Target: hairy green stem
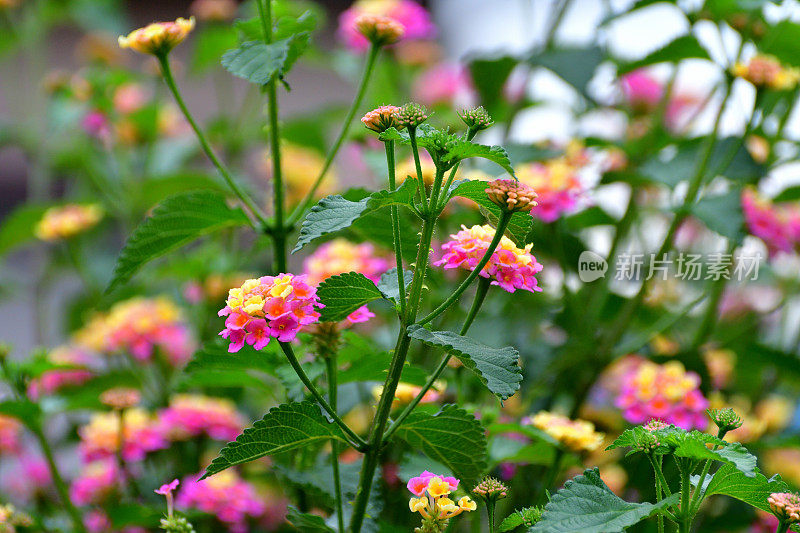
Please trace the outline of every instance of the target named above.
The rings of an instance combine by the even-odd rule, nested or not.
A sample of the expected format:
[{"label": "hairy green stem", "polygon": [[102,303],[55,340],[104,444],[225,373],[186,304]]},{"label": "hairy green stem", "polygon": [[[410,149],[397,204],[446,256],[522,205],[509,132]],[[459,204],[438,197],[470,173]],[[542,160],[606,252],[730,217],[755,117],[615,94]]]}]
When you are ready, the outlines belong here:
[{"label": "hairy green stem", "polygon": [[472,271],[456,290],[441,304],[433,311],[417,322],[418,324],[423,325],[431,321],[443,312],[458,299],[469,286],[480,274],[482,270],[491,258],[492,255],[499,244],[510,221],[512,213],[504,211],[501,215],[493,238],[486,252],[479,262]]},{"label": "hairy green stem", "polygon": [[[663,491],[659,474],[661,467],[660,463],[656,461],[652,454],[647,453],[647,456],[652,466],[654,472],[655,486],[656,502],[660,502],[663,497]],[[658,533],[664,533],[664,519],[663,515],[659,513],[657,519]]]},{"label": "hairy green stem", "polygon": [[[400,316],[405,316],[406,310],[406,291],[404,279],[402,248],[400,233],[399,211],[397,205],[391,205],[390,210],[392,223],[393,243],[395,254],[399,295],[398,297],[400,305]],[[395,152],[394,141],[385,141],[385,147],[388,170],[388,178],[390,191],[396,190],[396,177]]]},{"label": "hairy green stem", "polygon": [[350,533],[359,533],[362,527],[374,475],[379,460],[384,432],[411,341],[406,327],[415,320],[420,304],[432,239],[435,226],[435,218],[429,216],[424,219],[415,264],[415,269],[410,291],[408,305],[399,331],[394,353],[378,404],[370,432],[369,443],[362,464],[357,492],[350,524]]},{"label": "hairy green stem", "polygon": [[690,460],[684,460],[676,458],[679,468],[681,476],[680,491],[681,489],[680,498],[679,533],[689,533],[691,528],[692,514],[690,508],[691,485],[690,478],[691,475]]},{"label": "hairy green stem", "polygon": [[780,521],[776,529],[776,533],[788,533],[791,525],[791,522],[783,521],[784,520]]},{"label": "hairy green stem", "polygon": [[430,210],[431,205],[427,197],[426,187],[424,182],[418,146],[416,138],[416,127],[409,127],[408,130],[411,148],[416,170],[418,190],[423,208],[423,213],[427,214]]},{"label": "hairy green stem", "polygon": [[162,75],[179,108],[194,132],[204,152],[231,189],[263,227],[268,227],[268,222],[266,217],[254,201],[236,182],[228,170],[218,157],[207,141],[206,137],[189,111],[175,83],[168,59],[166,54],[157,55],[161,68]]},{"label": "hairy green stem", "polygon": [[[268,110],[270,129],[270,148],[273,167],[273,204],[275,221],[272,235],[274,262],[274,271],[281,273],[285,273],[287,269],[287,256],[286,237],[287,229],[284,223],[284,186],[282,176],[280,137],[276,79],[274,78],[265,86],[268,98]],[[257,0],[260,18],[262,22],[265,44],[270,45],[273,39],[272,22],[272,11],[271,0],[265,0],[262,6],[262,0]]]},{"label": "hairy green stem", "polygon": [[[385,446],[394,433],[422,400],[425,395],[434,385],[446,368],[451,356],[448,352],[443,357],[436,369],[414,398],[395,419],[387,430],[382,441]],[[490,279],[486,278],[480,278],[475,296],[471,307],[460,331],[460,335],[466,335],[484,301],[491,283]]]},{"label": "hairy green stem", "polygon": [[[343,504],[339,464],[339,449],[337,439],[331,440],[331,463],[334,487],[336,512],[339,532],[344,533],[344,523]],[[338,395],[338,375],[337,356],[335,350],[331,350],[326,356],[326,363],[328,387],[328,395],[330,404],[333,410],[337,411]]]},{"label": "hairy green stem", "polygon": [[[447,180],[442,189],[445,193],[442,198],[442,201],[438,203],[437,208],[438,211],[443,210],[448,200],[447,193],[454,180],[456,174],[460,165],[460,161],[457,161],[451,170]],[[474,128],[469,128],[466,134],[466,141],[472,141],[479,131]]]},{"label": "hairy green stem", "polygon": [[360,437],[340,418],[336,412],[320,393],[308,377],[299,362],[294,352],[291,344],[286,342],[279,342],[281,348],[290,364],[300,379],[315,399],[342,430],[349,436],[352,441],[350,444],[355,448],[363,451],[368,444]]},{"label": "hairy green stem", "polygon": [[340,131],[331,149],[328,154],[321,170],[314,182],[311,188],[289,217],[288,225],[291,226],[295,224],[310,205],[313,200],[316,193],[334,160],[348,132],[354,117],[366,93],[367,86],[376,62],[377,57],[380,50],[380,46],[372,44],[370,48],[356,96],[345,118]]}]

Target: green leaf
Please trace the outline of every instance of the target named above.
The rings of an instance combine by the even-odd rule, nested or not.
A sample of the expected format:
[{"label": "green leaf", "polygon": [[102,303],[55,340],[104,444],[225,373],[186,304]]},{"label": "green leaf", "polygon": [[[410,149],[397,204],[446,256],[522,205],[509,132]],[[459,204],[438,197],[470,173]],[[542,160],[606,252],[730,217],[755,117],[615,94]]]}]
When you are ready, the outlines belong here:
[{"label": "green leaf", "polygon": [[197,32],[194,51],[191,62],[191,67],[194,72],[200,73],[219,65],[221,56],[226,52],[237,45],[237,38],[236,33],[230,25],[224,24],[205,25],[201,31]]},{"label": "green leaf", "polygon": [[475,89],[479,96],[480,101],[496,122],[502,120],[501,113],[509,107],[504,98],[504,90],[509,76],[518,63],[518,59],[508,56],[502,56],[494,59],[475,59],[469,63],[469,68]]},{"label": "green leaf", "polygon": [[228,443],[207,468],[201,480],[233,466],[252,461],[261,457],[336,439],[346,443],[346,439],[338,426],[328,421],[322,414],[319,406],[311,401],[305,401],[300,403],[294,402],[272,408],[263,418],[247,429],[233,442]]},{"label": "green leaf", "polygon": [[37,404],[26,399],[20,400],[7,400],[0,403],[0,414],[14,418],[29,427],[38,420],[41,414],[41,410]]},{"label": "green leaf", "polygon": [[771,493],[786,492],[790,490],[787,484],[778,476],[768,479],[762,474],[756,470],[755,476],[748,477],[734,466],[730,464],[725,464],[714,474],[704,491],[704,497],[719,494],[729,496],[765,511],[771,512],[767,500]]},{"label": "green leaf", "polygon": [[35,232],[35,227],[42,218],[44,214],[52,205],[23,205],[18,207],[5,217],[0,228],[0,255],[7,253],[10,250],[25,243],[36,239]]},{"label": "green leaf", "polygon": [[744,218],[741,205],[741,194],[739,189],[733,189],[725,194],[703,198],[691,206],[691,212],[711,230],[737,243],[742,241],[744,234]]},{"label": "green leaf", "polygon": [[306,513],[302,513],[292,506],[289,506],[286,520],[300,531],[312,533],[317,532],[330,533],[334,533],[335,530],[327,526],[323,518],[317,515]]},{"label": "green leaf", "polygon": [[[499,218],[501,211],[499,207],[490,201],[485,191],[487,186],[487,182],[478,180],[462,180],[454,189],[451,196],[458,196],[470,199],[478,204],[494,216],[495,221]],[[531,230],[533,219],[530,213],[516,212],[512,216],[507,229],[508,236],[518,245],[523,246]]]},{"label": "green leaf", "polygon": [[512,531],[518,527],[524,525],[529,528],[540,520],[542,515],[542,510],[537,507],[528,507],[522,509],[516,510],[502,521],[497,530],[498,532],[502,533]]},{"label": "green leaf", "polygon": [[679,37],[667,44],[663,47],[649,54],[645,57],[639,60],[619,65],[618,70],[618,75],[622,75],[643,67],[659,63],[670,62],[675,63],[685,59],[693,58],[710,59],[708,52],[700,44],[694,35],[685,35]]},{"label": "green leaf", "polygon": [[332,195],[324,198],[316,205],[312,207],[302,224],[297,243],[292,253],[296,252],[312,241],[327,234],[347,228],[360,217],[390,205],[411,205],[414,191],[413,180],[407,180],[395,191],[379,191],[359,201],[350,201],[339,195]]},{"label": "green leaf", "polygon": [[412,448],[420,450],[430,458],[449,468],[459,477],[469,483],[476,482],[486,469],[487,442],[485,432],[479,421],[472,415],[454,405],[446,405],[435,415],[418,411],[413,412],[396,432],[397,436],[407,442]]},{"label": "green leaf", "polygon": [[280,40],[267,44],[261,41],[250,41],[243,43],[238,47],[225,53],[221,60],[222,65],[233,75],[259,85],[264,85],[276,78],[283,78],[308,44],[309,34],[305,31]]},{"label": "green leaf", "polygon": [[350,272],[329,277],[321,282],[317,290],[321,303],[325,305],[321,311],[321,322],[337,322],[343,320],[351,313],[360,307],[384,296],[372,281],[361,273]]},{"label": "green leaf", "polygon": [[530,531],[536,533],[573,533],[579,531],[583,533],[613,533],[622,532],[627,528],[677,503],[680,494],[675,494],[655,504],[647,503],[635,503],[624,501],[613,493],[600,478],[599,469],[587,469],[584,473],[567,482],[562,489],[557,492],[546,506],[541,520]]},{"label": "green leaf", "polygon": [[152,215],[147,218],[135,229],[118,257],[112,280],[107,289],[107,293],[127,282],[138,269],[151,260],[192,241],[201,236],[223,228],[249,224],[248,218],[241,209],[228,206],[225,196],[214,191],[197,191],[170,197],[154,208]]},{"label": "green leaf", "polygon": [[[748,477],[755,477],[757,459],[748,450],[739,443],[728,443],[711,435],[695,431],[687,434],[674,451],[676,456],[694,459],[708,459],[727,463],[732,465]],[[722,447],[714,450],[707,448],[708,443]]]},{"label": "green leaf", "polygon": [[784,202],[792,202],[800,200],[800,186],[792,186],[785,189],[774,198],[773,197],[773,202],[779,203]]},{"label": "green leaf", "polygon": [[446,162],[459,161],[470,158],[482,158],[497,164],[512,176],[516,176],[507,153],[504,148],[497,146],[482,145],[462,139],[457,143],[448,149],[448,154],[442,159]]},{"label": "green leaf", "polygon": [[209,342],[196,352],[185,368],[185,373],[191,373],[201,370],[256,370],[271,374],[275,372],[276,368],[282,364],[284,358],[278,358],[274,352],[269,350],[256,350],[245,344],[240,351],[233,353],[228,352],[226,345],[218,342]]},{"label": "green leaf", "polygon": [[417,325],[411,325],[408,329],[408,335],[412,338],[419,340],[427,345],[439,347],[459,359],[464,365],[477,375],[490,391],[503,401],[514,394],[519,389],[522,378],[521,370],[518,365],[519,353],[514,347],[495,348],[487,346],[472,339],[449,331],[431,331]]},{"label": "green leaf", "polygon": [[584,97],[588,98],[587,87],[593,76],[596,69],[604,59],[604,52],[598,47],[589,47],[587,48],[567,48],[550,50],[534,56],[529,60],[532,64],[544,67],[552,71],[581,93]]},{"label": "green leaf", "polygon": [[759,46],[760,51],[766,54],[775,55],[782,63],[793,66],[800,66],[800,57],[797,53],[797,43],[800,42],[800,25],[796,22],[788,20],[783,20],[770,28],[764,37]]},{"label": "green leaf", "polygon": [[[381,277],[377,286],[378,288],[385,298],[393,300],[397,300],[399,297],[399,290],[397,272],[397,268],[395,267],[384,273]],[[413,278],[413,271],[404,270],[403,273],[405,288],[408,288]]]}]

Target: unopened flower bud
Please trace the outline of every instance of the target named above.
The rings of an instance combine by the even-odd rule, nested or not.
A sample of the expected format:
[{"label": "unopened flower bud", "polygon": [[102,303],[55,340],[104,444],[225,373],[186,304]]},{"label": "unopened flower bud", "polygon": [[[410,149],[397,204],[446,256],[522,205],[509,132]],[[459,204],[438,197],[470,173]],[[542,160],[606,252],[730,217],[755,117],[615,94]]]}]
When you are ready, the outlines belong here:
[{"label": "unopened flower bud", "polygon": [[195,531],[191,523],[184,517],[173,516],[171,517],[166,517],[161,519],[160,524],[161,529],[168,533],[194,533]]},{"label": "unopened flower bud", "polygon": [[177,45],[184,41],[186,37],[195,27],[195,17],[189,19],[179,18],[173,22],[159,22],[150,24],[146,27],[135,30],[127,36],[119,36],[118,41],[120,48],[130,48],[141,53],[157,55],[164,55]]},{"label": "unopened flower bud", "polygon": [[372,43],[377,46],[389,45],[398,42],[405,34],[405,27],[395,19],[386,16],[371,14],[360,15],[356,20],[354,24],[357,31],[365,37]]},{"label": "unopened flower bud", "polygon": [[471,491],[476,495],[486,501],[494,501],[508,497],[509,488],[498,480],[491,477],[486,477]]},{"label": "unopened flower bud", "polygon": [[721,409],[710,409],[706,411],[710,418],[723,434],[736,429],[742,426],[743,422],[742,420],[732,408],[725,408]]},{"label": "unopened flower bud", "polygon": [[497,179],[489,182],[486,192],[491,201],[505,211],[510,212],[529,211],[538,204],[535,200],[537,193],[529,186],[523,183],[509,179]]},{"label": "unopened flower bud", "polygon": [[474,108],[460,111],[458,114],[459,116],[469,129],[476,131],[487,129],[493,124],[493,120],[485,109],[481,106]]},{"label": "unopened flower bud", "polygon": [[397,114],[397,119],[401,127],[415,128],[426,121],[428,119],[427,110],[424,106],[414,103],[408,103],[401,107]]},{"label": "unopened flower bud", "polygon": [[772,493],[767,500],[773,513],[780,520],[790,524],[795,523],[800,523],[800,496],[793,493]]},{"label": "unopened flower bud", "polygon": [[135,406],[140,402],[141,398],[140,392],[138,390],[130,388],[120,388],[122,387],[106,390],[99,396],[102,403],[117,410],[124,410]]},{"label": "unopened flower bud", "polygon": [[649,420],[646,424],[642,425],[645,429],[651,432],[669,427],[667,423],[659,419],[654,419]]},{"label": "unopened flower bud", "polygon": [[380,134],[392,126],[401,130],[402,126],[398,120],[399,107],[391,105],[383,105],[365,114],[361,121],[367,128]]}]

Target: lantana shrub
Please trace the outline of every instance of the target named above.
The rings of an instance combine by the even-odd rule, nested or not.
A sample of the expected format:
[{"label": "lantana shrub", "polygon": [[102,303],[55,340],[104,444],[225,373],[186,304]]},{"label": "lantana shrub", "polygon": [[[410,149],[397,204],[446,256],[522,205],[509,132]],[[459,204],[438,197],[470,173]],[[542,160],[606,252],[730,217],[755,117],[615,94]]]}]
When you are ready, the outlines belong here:
[{"label": "lantana shrub", "polygon": [[[0,349],[0,532],[394,532],[775,532],[800,531],[800,452],[796,411],[800,362],[797,305],[800,205],[793,120],[800,80],[800,29],[793,6],[758,0],[603,4],[591,40],[571,45],[564,36],[580,5],[566,0],[514,14],[512,3],[492,2],[493,15],[543,32],[534,45],[482,53],[485,29],[447,15],[446,2],[358,0],[327,21],[324,8],[307,0],[195,0],[181,18],[135,28],[116,1],[0,0],[0,56],[36,80],[3,75],[0,88],[23,82],[34,103],[0,116],[0,147],[11,146],[30,162],[29,199],[0,221],[0,253],[9,270],[2,291],[8,337]],[[613,43],[617,28],[669,12],[679,29],[656,48],[624,52]],[[43,51],[65,25],[76,28],[79,68],[44,71]],[[352,86],[345,105],[283,105],[322,91],[333,74]],[[455,34],[477,45],[461,59],[437,39]],[[568,127],[558,135],[540,112],[557,108]],[[216,105],[183,95],[196,87],[214,89]]]}]

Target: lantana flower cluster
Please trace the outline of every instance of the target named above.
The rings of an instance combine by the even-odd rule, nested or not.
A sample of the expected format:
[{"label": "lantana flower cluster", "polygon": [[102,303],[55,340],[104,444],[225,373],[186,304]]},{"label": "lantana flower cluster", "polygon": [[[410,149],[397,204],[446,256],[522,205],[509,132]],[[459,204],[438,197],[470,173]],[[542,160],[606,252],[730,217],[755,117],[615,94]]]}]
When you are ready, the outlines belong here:
[{"label": "lantana flower cluster", "polygon": [[76,204],[72,204],[50,208],[46,211],[34,230],[36,236],[43,241],[54,241],[68,238],[83,232],[96,225],[103,217],[103,209],[97,204],[80,205]]},{"label": "lantana flower cluster", "polygon": [[409,499],[409,507],[411,511],[420,513],[423,519],[423,526],[417,531],[442,531],[446,530],[448,520],[464,512],[474,511],[477,507],[475,502],[468,495],[461,498],[456,503],[448,496],[458,488],[459,480],[453,477],[448,477],[425,471],[418,476],[410,479],[407,485],[408,490],[416,496]]},{"label": "lantana flower cluster", "polygon": [[230,289],[226,305],[218,314],[226,317],[225,328],[219,335],[229,340],[229,352],[238,352],[246,342],[258,350],[264,349],[273,337],[282,342],[288,342],[293,340],[302,327],[317,322],[320,316],[316,309],[321,308],[315,287],[309,283],[306,275],[280,274],[276,276],[266,276],[256,279],[249,279],[240,287]]},{"label": "lantana flower cluster", "polygon": [[661,365],[646,360],[631,367],[623,378],[621,390],[614,404],[623,411],[624,418],[634,424],[642,424],[653,418],[661,420],[687,430],[695,428],[704,429],[707,423],[705,411],[710,404],[699,389],[700,379],[696,373],[687,371],[679,361],[671,361]]},{"label": "lantana flower cluster", "polygon": [[133,31],[127,36],[120,36],[118,40],[120,48],[129,48],[144,54],[165,54],[182,42],[195,27],[195,20],[193,16],[189,19],[179,18],[174,21],[152,23],[147,26]]},{"label": "lantana flower cluster", "polygon": [[533,426],[545,432],[564,446],[575,452],[588,452],[596,450],[603,442],[604,434],[596,431],[593,423],[582,420],[572,420],[565,416],[545,411],[541,411],[527,421]]},{"label": "lantana flower cluster", "polygon": [[187,394],[173,396],[168,407],[159,413],[159,423],[164,434],[171,440],[183,440],[203,435],[218,440],[232,441],[240,434],[245,425],[243,418],[237,411],[234,403],[230,400],[199,395]]},{"label": "lantana flower cluster", "polygon": [[0,455],[7,453],[17,453],[19,450],[20,442],[21,424],[17,419],[4,415],[0,414]]},{"label": "lantana flower cluster", "polygon": [[340,40],[350,49],[357,52],[364,51],[369,47],[369,41],[358,29],[356,23],[360,17],[369,16],[385,17],[392,20],[403,29],[403,38],[407,40],[420,40],[433,38],[436,33],[436,29],[427,10],[418,3],[412,0],[358,0],[339,16],[337,34]]},{"label": "lantana flower cluster", "polygon": [[[635,114],[640,114],[649,120],[660,104],[666,90],[664,84],[655,78],[647,70],[639,69],[625,75],[620,79],[623,96],[626,102]],[[680,126],[682,118],[689,114],[691,110],[697,108],[702,101],[696,96],[673,90],[666,105],[664,112],[665,125],[673,130]]]},{"label": "lantana flower cluster", "polygon": [[[503,235],[497,248],[480,274],[483,278],[494,278],[491,285],[497,285],[511,293],[518,289],[534,292],[542,291],[535,276],[544,268],[530,252],[533,245],[529,244],[520,249],[507,237]],[[441,245],[444,253],[440,261],[433,263],[446,269],[462,268],[472,270],[476,267],[487,250],[495,234],[495,229],[488,225],[476,225],[469,228],[463,225],[461,231],[451,235],[451,240]]]},{"label": "lantana flower cluster", "polygon": [[[329,277],[348,272],[358,272],[377,284],[382,276],[389,268],[390,263],[386,258],[378,254],[372,244],[368,243],[355,244],[345,239],[337,238],[321,246],[304,261],[304,272],[309,283],[316,286]],[[347,317],[346,321],[351,324],[364,322],[375,316],[366,306],[362,306]]]},{"label": "lantana flower cluster", "polygon": [[743,78],[750,82],[757,87],[764,87],[777,90],[789,90],[795,87],[800,79],[800,70],[782,65],[778,59],[773,56],[767,55],[759,54],[752,57],[747,63],[741,62],[737,62],[733,67],[731,72],[734,76]]},{"label": "lantana flower cluster", "polygon": [[[409,404],[421,391],[423,387],[404,382],[399,382],[396,388],[395,395],[393,402],[393,408]],[[433,403],[438,401],[446,387],[444,382],[440,380],[435,382],[431,388],[422,396],[420,403]],[[373,397],[379,401],[383,391],[383,385],[377,385],[372,389]]]},{"label": "lantana flower cluster", "polygon": [[746,223],[750,233],[763,240],[772,255],[781,252],[789,253],[796,249],[800,246],[800,206],[791,203],[775,204],[762,196],[752,188],[746,188],[741,195],[742,207]]},{"label": "lantana flower cluster", "polygon": [[782,521],[789,524],[800,523],[800,496],[794,493],[774,493],[770,494],[768,501],[770,508],[775,515]]},{"label": "lantana flower cluster", "polygon": [[73,481],[70,487],[70,497],[75,504],[80,505],[98,504],[105,500],[118,490],[121,475],[114,459],[107,458],[88,463],[84,466],[79,474]]},{"label": "lantana flower cluster", "polygon": [[184,510],[195,509],[214,515],[233,533],[242,533],[249,531],[248,520],[261,518],[268,510],[253,486],[244,480],[232,470],[226,470],[199,482],[200,474],[184,478],[175,502],[177,507]]},{"label": "lantana flower cluster", "polygon": [[537,204],[532,210],[533,215],[548,223],[555,221],[564,214],[573,211],[576,207],[580,198],[584,192],[585,188],[579,175],[580,166],[569,157],[563,157],[541,162],[536,162],[520,165],[515,170],[519,180],[533,188],[538,195],[536,199]]},{"label": "lantana flower cluster", "polygon": [[98,352],[110,354],[120,352],[127,352],[140,361],[148,361],[152,359],[156,348],[163,352],[174,366],[178,366],[186,362],[194,352],[195,344],[187,324],[183,321],[181,311],[176,305],[166,298],[142,298],[138,297],[115,304],[107,313],[96,315],[76,336],[77,342]]},{"label": "lantana flower cluster", "polygon": [[123,417],[122,447],[121,456],[127,461],[141,461],[148,452],[166,448],[168,443],[160,428],[156,418],[141,408],[133,408],[120,413],[114,412],[96,413],[87,425],[81,427],[78,431],[81,441],[79,447],[84,460],[89,461],[111,457],[115,455],[120,447],[120,416]]}]

